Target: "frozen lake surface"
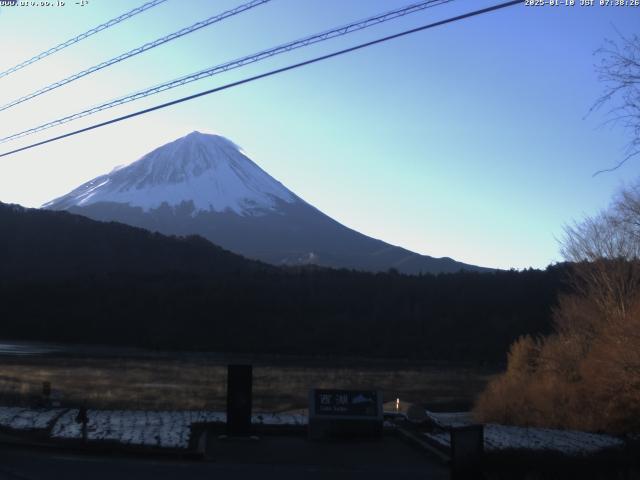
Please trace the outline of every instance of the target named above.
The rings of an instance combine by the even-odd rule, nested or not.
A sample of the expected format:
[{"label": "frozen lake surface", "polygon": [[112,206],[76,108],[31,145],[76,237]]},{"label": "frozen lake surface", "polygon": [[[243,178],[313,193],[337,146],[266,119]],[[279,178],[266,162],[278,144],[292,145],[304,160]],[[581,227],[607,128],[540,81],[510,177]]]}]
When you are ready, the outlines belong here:
[{"label": "frozen lake surface", "polygon": [[24,343],[18,342],[0,342],[0,356],[32,356],[52,354],[60,351],[63,347],[45,344]]}]

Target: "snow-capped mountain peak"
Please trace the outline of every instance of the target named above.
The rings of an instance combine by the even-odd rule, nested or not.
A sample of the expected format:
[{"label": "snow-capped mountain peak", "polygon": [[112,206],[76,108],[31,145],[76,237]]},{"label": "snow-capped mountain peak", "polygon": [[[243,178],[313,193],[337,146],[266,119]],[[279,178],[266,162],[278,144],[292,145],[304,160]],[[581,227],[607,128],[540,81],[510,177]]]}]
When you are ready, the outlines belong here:
[{"label": "snow-capped mountain peak", "polygon": [[82,185],[66,195],[43,205],[47,209],[68,211],[102,221],[116,221],[171,235],[199,235],[230,251],[277,265],[317,265],[373,271],[385,271],[393,267],[404,273],[438,272],[454,272],[462,269],[483,270],[479,267],[461,263],[445,257],[440,259],[418,254],[364,235],[341,224],[298,197],[255,164],[237,145],[221,136],[194,132],[156,149],[129,165],[117,168]]},{"label": "snow-capped mountain peak", "polygon": [[148,211],[159,207],[164,203],[174,207],[191,201],[196,211],[213,211],[218,212],[231,211],[241,215],[254,214],[275,209],[279,200],[290,204],[298,199],[293,193],[269,175],[244,154],[238,146],[223,136],[194,132],[156,149],[129,165],[115,168],[108,174],[100,176],[82,185],[66,195],[43,205],[44,208],[66,209],[73,206],[82,207],[101,202],[111,202],[125,204]]}]

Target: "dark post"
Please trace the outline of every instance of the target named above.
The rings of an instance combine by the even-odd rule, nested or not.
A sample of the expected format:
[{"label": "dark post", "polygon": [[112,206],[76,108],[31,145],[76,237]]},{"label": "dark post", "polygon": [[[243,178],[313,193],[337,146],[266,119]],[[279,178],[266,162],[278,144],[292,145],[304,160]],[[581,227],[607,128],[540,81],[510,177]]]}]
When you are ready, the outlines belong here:
[{"label": "dark post", "polygon": [[233,436],[246,436],[251,435],[252,390],[252,365],[228,365],[227,395],[227,434]]},{"label": "dark post", "polygon": [[76,418],[76,422],[81,424],[82,438],[83,442],[87,442],[87,434],[88,414],[87,409],[84,403],[79,409],[78,414]]},{"label": "dark post", "polygon": [[483,425],[470,425],[462,427],[455,427],[450,430],[452,478],[458,479],[477,478],[482,469],[482,459],[484,451],[484,429]]},{"label": "dark post", "polygon": [[49,407],[50,405],[51,387],[51,383],[48,381],[44,381],[42,385],[42,405],[45,407]]}]

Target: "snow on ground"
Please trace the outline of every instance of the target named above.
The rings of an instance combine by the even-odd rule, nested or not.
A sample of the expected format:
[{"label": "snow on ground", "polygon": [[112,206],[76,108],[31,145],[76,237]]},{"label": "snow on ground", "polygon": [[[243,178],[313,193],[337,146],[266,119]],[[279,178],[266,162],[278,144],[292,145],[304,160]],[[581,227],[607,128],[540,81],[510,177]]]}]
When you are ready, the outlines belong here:
[{"label": "snow on ground", "polygon": [[308,422],[307,416],[303,414],[271,413],[266,414],[258,414],[252,416],[252,423],[260,425],[286,425],[305,426]]},{"label": "snow on ground", "polygon": [[[623,441],[613,436],[576,431],[526,427],[521,427],[492,424],[486,424],[484,428],[485,451],[518,450],[531,450],[552,452],[575,456],[589,454],[612,448],[619,448],[625,445]],[[441,413],[427,412],[427,416],[438,426],[443,429],[473,424],[470,413],[465,412],[455,413]],[[450,431],[439,431],[424,435],[445,447],[450,448]]]},{"label": "snow on ground", "polygon": [[[108,411],[88,410],[87,437],[89,441],[113,441],[129,445],[139,445],[169,448],[188,448],[192,424],[200,422],[225,422],[225,414],[217,412],[193,411]],[[75,421],[78,414],[78,409],[71,409],[57,421],[52,432],[53,438],[78,439],[82,438],[81,425]]]},{"label": "snow on ground", "polygon": [[64,411],[61,409],[30,409],[19,407],[0,407],[0,426],[10,428],[17,430],[36,430],[48,428],[58,415]]},{"label": "snow on ground", "polygon": [[[89,441],[113,441],[129,445],[139,445],[169,448],[187,448],[189,443],[191,428],[194,423],[224,423],[227,415],[223,412],[201,411],[160,411],[88,410],[87,437]],[[81,425],[76,421],[79,409],[30,409],[19,407],[0,407],[0,426],[18,430],[51,429],[51,437],[58,439],[82,439]],[[296,413],[266,413],[253,415],[252,422],[258,425],[284,425],[303,426],[307,424],[307,415]]]},{"label": "snow on ground", "polygon": [[[139,445],[169,448],[188,448],[192,424],[202,422],[223,423],[227,420],[224,412],[196,411],[108,411],[88,410],[87,436],[89,441],[113,441],[129,445]],[[82,437],[81,425],[75,421],[78,414],[78,409],[71,409],[57,421],[52,431],[52,437],[66,439],[78,439]],[[260,425],[305,425],[307,421],[306,416],[299,414],[253,414],[252,423]]]},{"label": "snow on ground", "polygon": [[474,424],[473,423],[471,412],[451,412],[439,413],[428,411],[426,411],[427,417],[438,426],[442,428],[457,427]]},{"label": "snow on ground", "polygon": [[[188,448],[192,428],[193,423],[225,423],[226,413],[207,411],[136,411],[114,410],[88,410],[87,436],[89,441],[110,441],[131,445],[171,448]],[[582,432],[486,424],[484,431],[486,451],[498,451],[512,449],[556,452],[572,455],[581,455],[623,446],[623,441],[615,437]],[[51,437],[59,439],[82,439],[81,425],[76,422],[78,409],[31,409],[19,407],[0,407],[0,426],[22,431],[51,429]],[[448,448],[450,444],[449,428],[472,424],[471,415],[467,412],[451,413],[426,412],[428,416],[440,430],[425,435],[432,440]],[[253,415],[252,422],[257,425],[280,425],[305,426],[308,420],[306,415],[299,413],[265,413]]]}]

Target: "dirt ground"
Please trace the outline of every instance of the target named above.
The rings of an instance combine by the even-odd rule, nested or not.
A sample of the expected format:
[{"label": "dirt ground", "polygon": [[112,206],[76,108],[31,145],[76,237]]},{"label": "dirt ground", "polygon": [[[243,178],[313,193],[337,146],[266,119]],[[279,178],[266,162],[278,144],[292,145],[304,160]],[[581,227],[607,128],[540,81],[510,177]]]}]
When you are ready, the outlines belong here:
[{"label": "dirt ground", "polygon": [[[74,356],[42,355],[44,356],[0,357],[0,404],[32,404],[42,398],[43,382],[50,382],[54,398],[58,396],[63,405],[85,403],[90,407],[106,409],[143,409],[147,410],[182,409],[224,410],[226,405],[226,365],[231,362],[235,363],[243,359],[201,355],[160,355],[145,357]],[[498,372],[496,368],[467,366],[425,365],[394,361],[334,361],[314,359],[285,359],[278,357],[273,359],[263,358],[254,363],[254,411],[279,412],[306,408],[309,388],[365,388],[382,390],[385,402],[416,403],[423,404],[435,410],[467,410],[491,377]]]}]

